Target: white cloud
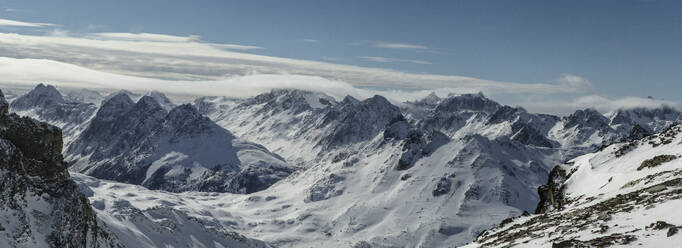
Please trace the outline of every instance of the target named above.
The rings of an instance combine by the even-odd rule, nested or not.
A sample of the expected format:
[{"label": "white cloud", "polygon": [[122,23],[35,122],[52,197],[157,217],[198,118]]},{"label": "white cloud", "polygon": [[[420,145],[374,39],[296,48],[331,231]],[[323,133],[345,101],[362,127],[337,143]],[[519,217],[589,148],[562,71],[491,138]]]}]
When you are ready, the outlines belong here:
[{"label": "white cloud", "polygon": [[14,8],[6,8],[5,11],[8,12],[15,12],[18,10]]},{"label": "white cloud", "polygon": [[431,62],[420,60],[400,59],[383,57],[373,56],[359,56],[358,58],[369,61],[373,62],[384,63],[403,62],[404,63],[425,64],[432,64]]},{"label": "white cloud", "polygon": [[401,43],[381,42],[375,43],[375,47],[381,48],[398,49],[412,49],[423,50],[428,49],[428,47],[420,45]]},{"label": "white cloud", "polygon": [[11,20],[4,19],[0,19],[0,26],[22,27],[40,28],[45,27],[55,26],[54,24],[44,23],[38,23],[26,22]]},{"label": "white cloud", "polygon": [[318,43],[321,41],[314,39],[303,39],[300,41],[311,43]]}]

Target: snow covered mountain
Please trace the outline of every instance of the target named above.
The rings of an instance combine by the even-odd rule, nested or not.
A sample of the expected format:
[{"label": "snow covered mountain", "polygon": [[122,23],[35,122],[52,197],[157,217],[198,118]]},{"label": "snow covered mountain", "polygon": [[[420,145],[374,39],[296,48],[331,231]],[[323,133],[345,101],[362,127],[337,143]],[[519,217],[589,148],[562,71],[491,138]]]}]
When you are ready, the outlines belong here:
[{"label": "snow covered mountain", "polygon": [[514,246],[531,247],[595,247],[620,246],[669,247],[682,241],[682,235],[678,234],[678,229],[682,227],[682,217],[677,213],[682,204],[682,163],[680,159],[682,147],[682,126],[678,125],[667,129],[661,133],[636,140],[613,144],[598,151],[575,158],[555,168],[550,175],[548,183],[538,190],[542,197],[535,214],[506,220],[498,227],[484,232],[468,247],[510,247]]},{"label": "snow covered mountain", "polygon": [[119,93],[104,101],[88,126],[65,151],[68,160],[72,162],[71,170],[100,178],[141,185],[154,189],[160,189],[177,192],[190,190],[222,192],[249,193],[262,190],[290,174],[294,170],[283,159],[259,145],[238,139],[228,131],[218,126],[202,115],[191,105],[182,105],[174,108],[168,113],[156,99],[167,99],[157,93],[141,97],[135,104],[126,93]]},{"label": "snow covered mountain", "polygon": [[[608,118],[592,110],[581,110],[570,116],[561,118],[555,116],[529,113],[522,109],[501,105],[479,94],[453,95],[443,99],[432,95],[421,101],[407,103],[398,108],[379,96],[362,101],[347,97],[336,104],[318,93],[293,90],[275,90],[249,99],[201,98],[194,102],[200,111],[239,136],[261,143],[306,169],[263,192],[273,195],[305,189],[288,201],[298,208],[297,214],[319,214],[313,225],[326,227],[332,238],[301,233],[284,236],[274,235],[276,244],[293,236],[302,237],[300,243],[319,243],[323,245],[345,245],[362,242],[376,246],[439,246],[464,244],[483,230],[506,218],[533,210],[539,199],[535,189],[543,183],[552,167],[572,157],[592,151],[606,143],[629,138],[632,130],[610,128]],[[647,126],[666,125],[671,115],[652,120]],[[337,213],[321,213],[313,209],[319,207],[326,209],[336,209]],[[314,107],[309,104],[311,98],[315,102],[330,102]],[[252,232],[259,233],[274,229],[263,227]],[[372,209],[370,213],[380,219],[368,218],[368,211],[359,209]],[[284,217],[277,214],[270,214],[275,219]],[[397,229],[395,222],[404,224]],[[304,224],[294,221],[293,226]],[[369,204],[364,199],[373,199]]]},{"label": "snow covered mountain", "polygon": [[[394,247],[399,246],[433,247],[462,245],[472,240],[481,232],[510,217],[533,211],[541,200],[536,188],[544,183],[555,165],[613,142],[639,138],[676,122],[679,117],[671,108],[624,110],[605,116],[591,109],[580,110],[566,117],[530,113],[522,108],[502,105],[480,94],[451,95],[443,99],[433,94],[422,100],[394,105],[381,95],[359,100],[349,96],[339,101],[322,93],[294,90],[275,90],[248,99],[232,99],[221,97],[202,97],[187,105],[176,106],[161,93],[151,93],[134,102],[128,91],[107,96],[88,123],[65,150],[68,160],[75,162],[70,170],[124,183],[116,183],[76,174],[79,182],[94,193],[88,197],[94,202],[114,202],[126,198],[125,194],[151,196],[138,198],[120,206],[133,206],[141,211],[158,209],[199,220],[219,232],[237,232],[281,247],[322,246]],[[96,205],[94,209],[108,215],[124,211],[116,204]],[[209,191],[230,193],[168,193],[148,189],[162,189],[170,191]],[[108,186],[127,190],[115,193],[106,193]]]}]

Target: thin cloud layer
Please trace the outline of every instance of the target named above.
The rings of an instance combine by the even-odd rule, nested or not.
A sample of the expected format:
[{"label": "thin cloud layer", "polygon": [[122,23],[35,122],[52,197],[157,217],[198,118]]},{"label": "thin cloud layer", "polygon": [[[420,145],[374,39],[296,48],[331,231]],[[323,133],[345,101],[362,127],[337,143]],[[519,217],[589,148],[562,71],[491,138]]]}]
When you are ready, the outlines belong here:
[{"label": "thin cloud layer", "polygon": [[380,42],[376,44],[375,43],[375,47],[381,48],[396,49],[412,49],[423,50],[428,49],[428,47],[420,45],[409,44],[403,43],[396,43],[384,42]]},{"label": "thin cloud layer", "polygon": [[[11,20],[4,19],[0,19],[0,26],[21,27],[38,28],[55,26],[54,24],[44,23],[38,23],[26,22]],[[9,12],[9,9],[5,10]],[[17,10],[13,9],[11,10],[15,11]]]},{"label": "thin cloud layer", "polygon": [[357,58],[373,62],[383,63],[387,63],[400,62],[405,63],[424,64],[432,64],[431,62],[420,60],[400,59],[383,57],[373,56],[361,56]]}]

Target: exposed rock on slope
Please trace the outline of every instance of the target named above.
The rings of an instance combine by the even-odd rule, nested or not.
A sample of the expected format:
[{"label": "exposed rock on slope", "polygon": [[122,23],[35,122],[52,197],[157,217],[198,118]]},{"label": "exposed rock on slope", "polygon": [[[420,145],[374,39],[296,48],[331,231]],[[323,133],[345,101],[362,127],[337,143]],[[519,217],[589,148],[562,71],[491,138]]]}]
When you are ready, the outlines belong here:
[{"label": "exposed rock on slope", "polygon": [[[0,246],[5,247],[118,247],[118,242],[98,221],[87,199],[70,178],[67,167],[61,155],[62,147],[61,131],[56,127],[14,114],[8,114],[8,104],[0,91],[0,149],[2,153],[0,160]],[[52,99],[53,95],[44,95],[42,103],[49,104],[59,103],[58,99]]]}]

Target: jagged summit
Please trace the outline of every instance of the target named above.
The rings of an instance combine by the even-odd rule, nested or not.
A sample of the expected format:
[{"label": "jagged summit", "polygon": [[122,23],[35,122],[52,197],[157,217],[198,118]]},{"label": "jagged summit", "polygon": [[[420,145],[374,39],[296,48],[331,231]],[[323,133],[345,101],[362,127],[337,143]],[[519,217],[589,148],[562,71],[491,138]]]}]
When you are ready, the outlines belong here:
[{"label": "jagged summit", "polygon": [[441,101],[436,108],[436,111],[450,111],[448,112],[469,110],[476,111],[483,111],[488,113],[492,113],[502,106],[500,104],[485,97],[481,92],[477,94],[472,94],[450,95],[446,98]]},{"label": "jagged summit", "polygon": [[570,128],[579,125],[594,127],[599,127],[608,125],[609,121],[606,117],[596,110],[591,108],[587,108],[589,109],[578,110],[568,116],[564,117],[564,120],[566,120],[566,124],[564,125],[566,128]]}]

